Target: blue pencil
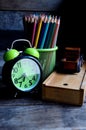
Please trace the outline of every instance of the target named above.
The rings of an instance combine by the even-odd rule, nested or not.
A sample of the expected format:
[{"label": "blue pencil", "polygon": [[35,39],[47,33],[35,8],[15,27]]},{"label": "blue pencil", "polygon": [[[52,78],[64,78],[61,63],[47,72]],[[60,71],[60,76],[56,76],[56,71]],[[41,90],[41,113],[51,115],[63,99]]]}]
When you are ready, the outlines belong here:
[{"label": "blue pencil", "polygon": [[45,28],[44,35],[43,35],[41,44],[40,48],[44,48],[45,43],[48,31],[50,23],[51,17],[50,15],[48,19],[47,17],[47,23],[46,21]]},{"label": "blue pencil", "polygon": [[42,42],[45,31],[46,27],[46,15],[42,24],[40,35],[37,48],[42,48],[43,45]]},{"label": "blue pencil", "polygon": [[50,44],[50,40],[53,29],[54,23],[53,17],[50,22],[48,31],[46,39],[44,46],[44,48],[49,48]]}]

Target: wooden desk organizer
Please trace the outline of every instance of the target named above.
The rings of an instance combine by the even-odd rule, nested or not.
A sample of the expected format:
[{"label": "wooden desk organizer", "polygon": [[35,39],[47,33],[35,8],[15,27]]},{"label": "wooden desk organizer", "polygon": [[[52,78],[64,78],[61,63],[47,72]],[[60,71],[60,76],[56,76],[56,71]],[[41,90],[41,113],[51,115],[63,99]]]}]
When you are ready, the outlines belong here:
[{"label": "wooden desk organizer", "polygon": [[86,81],[85,82],[86,78],[86,71],[85,73],[86,64],[83,64],[83,65],[80,72],[78,73],[70,74],[66,74],[58,73],[55,71],[51,74],[50,75],[43,83],[42,86],[42,99],[45,100],[58,102],[63,103],[75,105],[82,105],[85,97],[85,93]]}]

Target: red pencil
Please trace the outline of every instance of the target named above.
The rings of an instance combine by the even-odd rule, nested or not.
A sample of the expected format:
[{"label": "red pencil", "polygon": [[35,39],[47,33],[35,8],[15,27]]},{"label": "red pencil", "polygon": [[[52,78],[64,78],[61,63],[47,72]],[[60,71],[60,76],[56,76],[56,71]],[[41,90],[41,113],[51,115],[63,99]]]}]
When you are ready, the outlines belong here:
[{"label": "red pencil", "polygon": [[54,34],[52,40],[51,48],[55,47],[57,42],[58,33],[60,25],[60,18],[56,20],[56,26],[54,32]]}]

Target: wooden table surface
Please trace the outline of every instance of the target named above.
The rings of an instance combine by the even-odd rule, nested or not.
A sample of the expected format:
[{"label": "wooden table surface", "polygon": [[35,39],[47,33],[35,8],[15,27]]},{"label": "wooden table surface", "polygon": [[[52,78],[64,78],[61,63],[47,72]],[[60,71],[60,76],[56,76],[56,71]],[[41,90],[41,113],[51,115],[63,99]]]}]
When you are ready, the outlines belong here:
[{"label": "wooden table surface", "polygon": [[[5,87],[1,82],[1,79],[0,82],[0,130],[86,130],[86,100],[84,100],[84,102],[82,106],[76,106],[64,104],[57,103],[51,102],[42,101],[42,100],[38,98],[34,98],[25,96],[18,98],[20,97],[14,98],[9,99],[7,95],[6,96],[6,91],[4,91]],[[2,59],[3,54],[1,51],[0,56],[0,69],[2,68],[3,64],[4,63]],[[0,72],[1,74],[1,70]]]}]

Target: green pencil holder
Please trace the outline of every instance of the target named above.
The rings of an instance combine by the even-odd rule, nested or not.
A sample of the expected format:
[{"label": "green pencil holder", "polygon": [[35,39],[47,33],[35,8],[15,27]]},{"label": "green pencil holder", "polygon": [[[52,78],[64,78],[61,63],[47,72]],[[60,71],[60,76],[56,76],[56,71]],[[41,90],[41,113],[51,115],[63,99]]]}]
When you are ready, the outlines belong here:
[{"label": "green pencil holder", "polygon": [[51,73],[54,69],[56,64],[56,50],[58,50],[58,49],[57,45],[56,47],[47,49],[37,49],[40,55],[39,60],[42,66],[43,72],[43,74],[42,79],[45,80]]}]

